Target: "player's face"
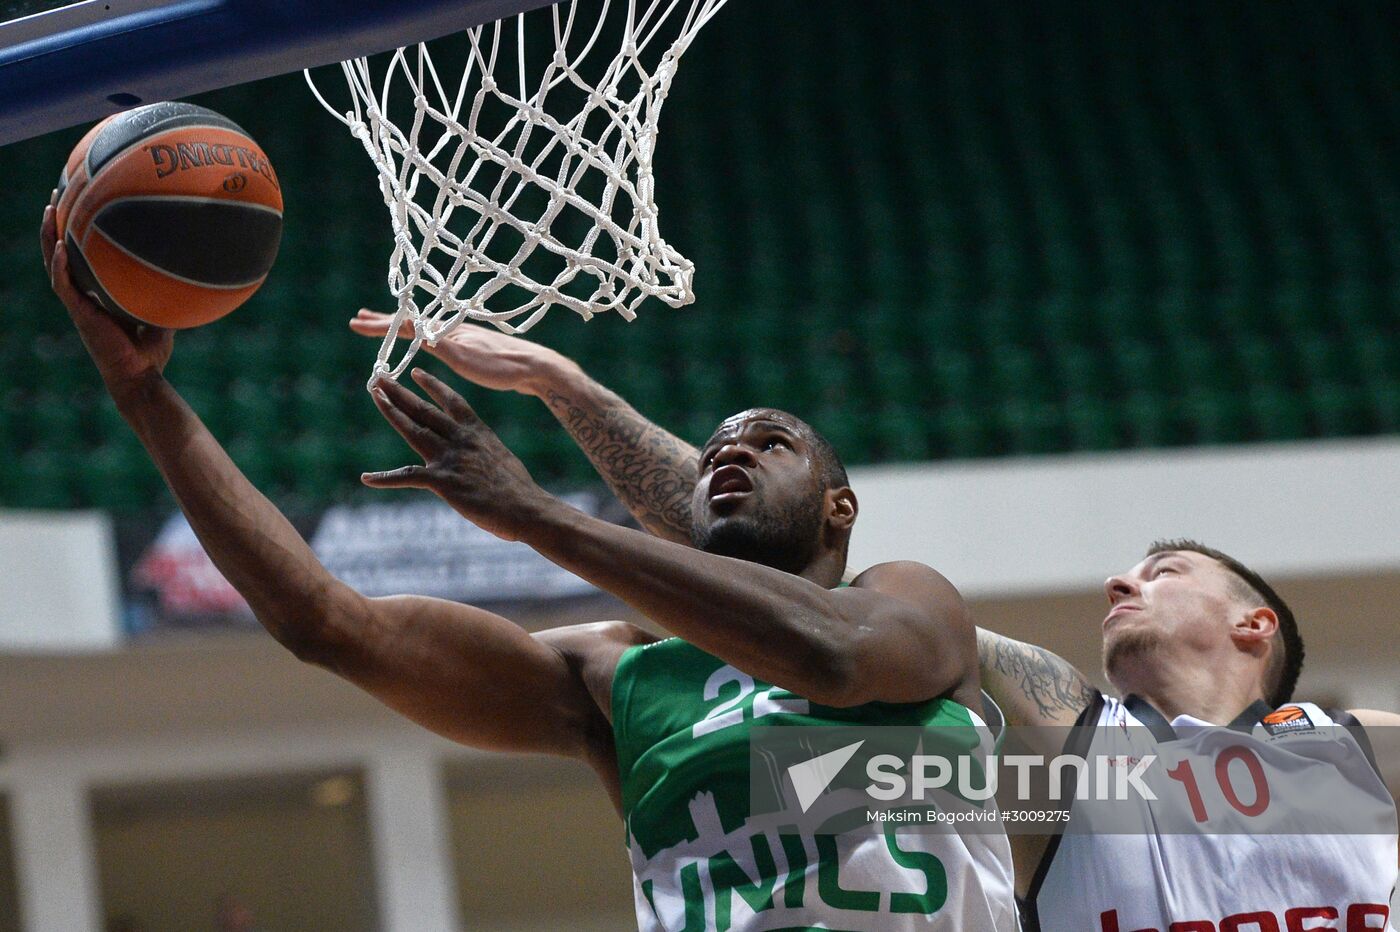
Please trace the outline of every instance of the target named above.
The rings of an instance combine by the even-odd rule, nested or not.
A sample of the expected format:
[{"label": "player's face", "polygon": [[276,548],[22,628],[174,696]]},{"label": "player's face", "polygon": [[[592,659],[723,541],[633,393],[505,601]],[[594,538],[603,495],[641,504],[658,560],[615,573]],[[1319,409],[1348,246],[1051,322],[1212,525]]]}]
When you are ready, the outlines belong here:
[{"label": "player's face", "polygon": [[1230,645],[1230,629],[1234,614],[1242,609],[1231,572],[1209,556],[1189,551],[1166,551],[1147,558],[1128,571],[1110,578],[1104,583],[1110,608],[1103,620],[1104,663],[1108,677],[1120,690],[1131,691],[1134,670],[1163,657],[1165,647],[1179,648],[1182,655],[1198,657]]},{"label": "player's face", "polygon": [[824,491],[812,466],[810,446],[796,421],[784,413],[758,408],[727,419],[700,450],[699,473],[693,501],[692,540],[697,549],[757,562],[795,573],[805,569],[817,552],[824,518]]}]

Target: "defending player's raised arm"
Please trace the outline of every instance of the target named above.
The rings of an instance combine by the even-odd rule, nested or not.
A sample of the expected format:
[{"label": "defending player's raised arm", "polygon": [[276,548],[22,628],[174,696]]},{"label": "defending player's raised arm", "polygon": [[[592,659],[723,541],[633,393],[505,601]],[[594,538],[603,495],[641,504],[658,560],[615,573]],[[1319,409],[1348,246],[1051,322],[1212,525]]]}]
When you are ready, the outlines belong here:
[{"label": "defending player's raised arm", "polygon": [[1064,659],[1045,649],[978,628],[976,633],[982,686],[999,705],[1010,726],[1070,726],[1093,699],[1095,689],[1082,674]]},{"label": "defending player's raised arm", "polygon": [[[569,433],[616,496],[651,534],[682,543],[690,543],[692,494],[696,483],[696,449],[644,417],[622,398],[587,375],[577,364],[547,347],[485,327],[462,325],[451,331],[434,346],[424,345],[424,349],[447,364],[457,375],[483,387],[522,393],[540,398]],[[389,330],[391,316],[363,309],[349,322],[352,330],[366,336],[382,338]]]},{"label": "defending player's raised arm", "polygon": [[[366,474],[363,481],[374,487],[414,487],[432,490],[478,526],[505,539],[524,541],[549,559],[619,597],[668,630],[747,673],[826,705],[845,706],[875,701],[913,702],[959,691],[964,701],[976,690],[976,643],[961,597],[943,577],[921,563],[887,563],[867,571],[848,589],[835,589],[845,556],[832,551],[816,575],[829,577],[824,584],[752,559],[721,556],[662,540],[585,515],[539,489],[519,461],[458,395],[424,370],[415,370],[414,378],[438,403],[435,407],[402,386],[384,381],[374,394],[382,413],[424,460],[424,465]],[[855,517],[854,497],[843,487],[822,498],[831,514],[820,517],[833,534],[846,534]]]},{"label": "defending player's raised arm", "polygon": [[268,632],[300,658],[331,669],[419,723],[450,738],[481,747],[548,752],[600,760],[599,747],[609,729],[596,692],[608,682],[605,672],[627,646],[630,626],[606,626],[532,637],[504,618],[470,606],[419,597],[364,598],[331,575],[284,516],[250,484],[203,424],[161,374],[173,346],[172,333],[144,327],[134,335],[78,292],[70,281],[64,246],[55,242],[52,210],[46,210],[41,241],[56,293],[65,303],[118,408],[151,455],[212,561],[246,600]]}]

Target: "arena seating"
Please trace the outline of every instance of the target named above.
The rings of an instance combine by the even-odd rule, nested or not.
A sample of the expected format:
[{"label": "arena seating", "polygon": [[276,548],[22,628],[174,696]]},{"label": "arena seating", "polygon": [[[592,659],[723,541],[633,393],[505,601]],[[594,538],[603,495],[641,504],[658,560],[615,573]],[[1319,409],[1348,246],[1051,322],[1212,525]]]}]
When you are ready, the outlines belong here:
[{"label": "arena seating", "polygon": [[[699,442],[722,416],[755,403],[786,407],[811,419],[854,464],[1372,435],[1400,431],[1400,48],[1400,6],[1383,5],[1144,3],[1016,7],[871,0],[826,23],[791,17],[777,31],[768,5],[733,3],[690,53],[670,100],[657,156],[664,236],[697,262],[699,303],[681,310],[646,305],[635,323],[600,318],[586,325],[557,310],[531,336],[564,349],[672,430]],[[280,501],[311,507],[356,494],[358,472],[410,461],[363,391],[375,346],[344,327],[356,306],[383,304],[389,223],[363,152],[291,76],[200,98],[244,124],[271,154],[285,183],[287,232],[277,267],[255,302],[216,325],[180,336],[169,373],[256,483]],[[18,190],[0,201],[0,460],[0,506],[143,508],[164,502],[160,481],[110,406],[42,277],[32,229],[52,178],[79,129],[0,149],[0,169]],[[542,480],[555,485],[587,481],[592,472],[540,404],[476,390],[468,396]]]}]

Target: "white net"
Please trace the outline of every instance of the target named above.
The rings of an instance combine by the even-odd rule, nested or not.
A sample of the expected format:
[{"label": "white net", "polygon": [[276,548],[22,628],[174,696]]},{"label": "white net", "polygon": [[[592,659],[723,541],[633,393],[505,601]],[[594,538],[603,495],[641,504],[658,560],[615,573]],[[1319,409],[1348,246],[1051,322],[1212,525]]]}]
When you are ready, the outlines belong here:
[{"label": "white net", "polygon": [[[398,50],[385,56],[341,63],[352,100],[348,110],[330,105],[308,71],[307,80],[322,105],[347,125],[371,157],[391,219],[394,243],[388,281],[398,309],[370,379],[400,375],[424,341],[431,345],[467,317],[517,333],[531,327],[555,304],[584,316],[611,310],[630,320],[647,296],[677,308],[691,302],[693,264],[661,238],[652,169],[659,117],[683,52],[726,0],[570,0],[472,29],[455,38]],[[412,341],[396,342],[395,335],[406,321],[412,327]]]}]

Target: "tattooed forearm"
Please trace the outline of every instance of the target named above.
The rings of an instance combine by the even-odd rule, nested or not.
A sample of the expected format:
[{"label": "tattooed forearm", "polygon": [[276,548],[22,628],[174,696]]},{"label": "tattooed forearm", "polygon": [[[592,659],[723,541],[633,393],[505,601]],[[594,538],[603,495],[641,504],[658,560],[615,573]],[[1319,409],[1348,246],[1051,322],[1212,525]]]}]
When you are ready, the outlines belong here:
[{"label": "tattooed forearm", "polygon": [[586,396],[549,389],[543,400],[579,445],[616,496],[647,529],[659,537],[690,543],[691,501],[697,477],[697,450],[646,419],[617,395],[600,387]]},{"label": "tattooed forearm", "polygon": [[1002,706],[1013,724],[1063,724],[1084,709],[1093,699],[1094,689],[1073,666],[1048,650],[978,629],[978,651],[983,685]]}]

